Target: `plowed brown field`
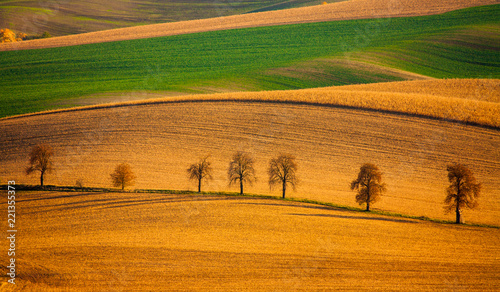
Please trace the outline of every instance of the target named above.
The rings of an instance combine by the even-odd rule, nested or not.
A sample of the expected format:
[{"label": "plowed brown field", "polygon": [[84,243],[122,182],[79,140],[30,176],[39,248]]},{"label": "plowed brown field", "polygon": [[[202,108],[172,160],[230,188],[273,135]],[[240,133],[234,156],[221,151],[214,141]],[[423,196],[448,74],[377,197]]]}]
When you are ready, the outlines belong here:
[{"label": "plowed brown field", "polygon": [[34,144],[47,143],[55,148],[56,173],[47,176],[46,184],[72,185],[81,178],[86,186],[111,187],[109,175],[117,164],[123,162],[129,162],[138,176],[135,188],[194,189],[195,185],[188,181],[186,171],[188,165],[209,153],[214,166],[214,180],[205,186],[204,190],[221,191],[237,190],[227,187],[226,171],[232,152],[239,150],[250,151],[257,161],[258,182],[246,190],[253,193],[268,194],[266,170],[269,159],[282,151],[297,155],[302,183],[297,192],[288,195],[355,206],[353,192],[349,190],[349,183],[355,176],[361,164],[367,162],[375,163],[381,168],[388,186],[388,191],[376,208],[422,216],[453,219],[453,214],[444,216],[442,203],[447,182],[446,165],[455,162],[468,164],[484,187],[479,211],[465,211],[467,221],[500,224],[500,132],[496,130],[416,117],[334,107],[329,105],[320,105],[267,101],[247,101],[213,100],[131,105],[79,111],[66,111],[0,120],[1,181],[15,180],[19,183],[38,184],[38,178],[24,176],[23,170],[27,163],[27,155]]},{"label": "plowed brown field", "polygon": [[[238,197],[120,193],[100,193],[20,192],[17,199],[18,239],[16,263],[18,270],[16,286],[6,283],[6,268],[2,265],[0,279],[2,291],[64,291],[291,291],[297,290],[404,291],[496,291],[500,286],[498,275],[500,250],[500,233],[498,229],[446,225],[339,210],[308,204]],[[0,206],[5,211],[7,204],[5,191],[1,191]],[[8,260],[6,252],[0,254],[0,261],[5,264]],[[7,251],[6,240],[2,240],[0,247]]]},{"label": "plowed brown field", "polygon": [[498,0],[403,0],[396,1],[388,0],[351,0],[348,1],[316,6],[283,10],[240,15],[207,19],[141,26],[102,31],[76,35],[22,42],[4,44],[0,45],[0,51],[32,49],[67,46],[96,43],[165,36],[200,32],[262,26],[267,26],[299,23],[357,19],[364,19],[388,17],[403,17],[438,14],[463,8],[500,3]]}]

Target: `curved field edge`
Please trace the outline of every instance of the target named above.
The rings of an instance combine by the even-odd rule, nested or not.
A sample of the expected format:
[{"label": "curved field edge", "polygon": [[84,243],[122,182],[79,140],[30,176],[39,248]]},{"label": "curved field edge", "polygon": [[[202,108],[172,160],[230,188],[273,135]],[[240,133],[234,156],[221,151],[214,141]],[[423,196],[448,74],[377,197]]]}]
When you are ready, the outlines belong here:
[{"label": "curved field edge", "polygon": [[500,130],[500,103],[460,98],[438,96],[427,94],[380,92],[364,91],[352,91],[333,88],[321,88],[317,89],[288,90],[278,91],[244,92],[181,96],[120,103],[105,104],[55,110],[3,118],[0,120],[9,119],[15,119],[19,117],[46,115],[65,112],[84,111],[107,108],[136,106],[171,103],[181,103],[215,102],[219,101],[230,102],[258,102],[285,103],[328,106],[367,110],[372,110],[390,113],[429,118],[491,128]]},{"label": "curved field edge", "polygon": [[[46,31],[55,36],[78,34],[119,28],[161,23],[183,21],[241,14],[275,5],[283,0],[268,0],[264,1],[256,0],[221,3],[214,2],[210,0],[202,0],[195,3],[189,2],[180,2],[175,0],[157,1],[152,2],[147,0],[132,1],[124,0],[110,1],[94,0],[88,1],[77,0],[71,1],[32,2],[28,1],[0,1],[0,27],[7,27],[16,32],[21,31],[30,35]],[[319,4],[317,0],[301,0],[297,1],[286,1],[291,6],[285,7],[276,7],[281,9],[310,6]],[[29,19],[45,19],[44,23],[29,23]]]},{"label": "curved field edge", "polygon": [[460,98],[500,103],[500,79],[440,79],[438,80],[435,79],[431,80],[421,80],[377,83],[369,84],[364,84],[348,85],[340,87],[336,87],[337,89],[357,91],[363,91],[382,92],[423,94],[436,96],[456,98]]},{"label": "curved field edge", "polygon": [[190,163],[210,154],[214,172],[214,180],[207,183],[203,189],[209,191],[231,191],[237,189],[227,185],[227,163],[234,151],[241,150],[251,152],[257,163],[258,181],[246,189],[249,193],[268,194],[277,192],[269,189],[265,176],[268,160],[279,153],[293,153],[299,161],[301,185],[290,196],[356,206],[353,191],[348,187],[361,164],[368,161],[376,163],[384,172],[389,191],[376,207],[393,212],[444,219],[452,219],[443,213],[443,200],[446,187],[446,166],[454,162],[468,164],[484,187],[479,210],[465,213],[468,222],[498,225],[499,171],[499,131],[477,127],[407,116],[323,106],[262,102],[203,102],[169,103],[61,113],[1,121],[2,153],[0,181],[15,180],[17,184],[39,184],[39,177],[26,175],[24,171],[31,147],[43,143],[53,146],[55,154],[56,172],[48,175],[45,183],[64,186],[75,185],[75,180],[83,181],[83,186],[100,187],[111,187],[109,175],[117,164],[125,162],[130,164],[138,178],[135,187],[143,189],[193,190],[194,185],[185,174]]},{"label": "curved field edge", "polygon": [[405,17],[441,14],[449,11],[478,6],[498,4],[498,0],[480,0],[472,2],[465,0],[443,0],[439,1],[423,0],[416,5],[414,0],[387,1],[369,0],[352,0],[331,4],[275,11],[262,12],[224,17],[160,24],[149,25],[117,29],[54,38],[12,43],[0,45],[0,51],[36,49],[90,44],[175,35],[211,31],[264,26],[344,20],[357,19],[370,19],[396,17]]},{"label": "curved field edge", "polygon": [[[390,51],[395,51],[423,37],[428,45],[430,36],[454,34],[456,27],[474,28],[478,25],[492,26],[487,31],[492,33],[497,26],[499,5],[467,9],[436,16],[370,20],[358,20],[289,25],[205,33],[130,41],[31,51],[1,52],[0,87],[5,90],[0,91],[0,116],[7,116],[50,109],[74,106],[80,103],[69,103],[75,99],[110,92],[132,92],[143,91],[196,93],[228,91],[286,90],[394,80],[379,66],[355,66],[347,59],[357,55],[371,57],[367,52],[381,47]],[[465,37],[465,41],[453,45],[451,50],[435,50],[430,47],[412,55],[417,58],[411,69],[413,73],[423,71],[424,75],[439,78],[498,78],[497,34],[492,39],[489,33]],[[382,67],[400,68],[406,66],[406,60],[384,65],[378,54],[375,59],[382,62]],[[359,30],[366,28],[373,33],[367,41],[360,42]],[[487,43],[487,48],[479,50],[469,47]],[[447,44],[438,41],[438,47],[448,48]],[[455,50],[466,50],[458,55]]]}]

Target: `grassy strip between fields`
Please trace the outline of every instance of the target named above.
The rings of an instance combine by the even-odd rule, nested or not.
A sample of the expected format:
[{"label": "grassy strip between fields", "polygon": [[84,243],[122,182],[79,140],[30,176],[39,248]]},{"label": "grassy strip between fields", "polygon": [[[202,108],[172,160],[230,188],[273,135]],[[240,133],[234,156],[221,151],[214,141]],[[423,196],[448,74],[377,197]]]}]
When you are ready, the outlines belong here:
[{"label": "grassy strip between fields", "polygon": [[[380,210],[375,210],[367,211],[361,208],[313,200],[302,198],[284,198],[277,196],[254,194],[244,194],[242,195],[236,192],[203,192],[199,193],[194,191],[184,190],[165,190],[143,189],[125,190],[104,188],[84,187],[60,186],[53,186],[51,185],[42,187],[38,186],[24,185],[16,185],[16,190],[29,191],[42,191],[65,192],[94,192],[117,193],[152,193],[161,194],[184,195],[197,195],[218,196],[241,197],[265,199],[304,203],[329,207],[333,209],[338,209],[384,216],[411,219],[425,221],[442,224],[456,224],[455,221],[430,218],[425,216],[416,216]],[[475,227],[480,227],[500,229],[500,226],[488,224],[468,223],[464,223],[460,225]],[[0,190],[7,190],[8,186],[6,185],[0,185]]]}]

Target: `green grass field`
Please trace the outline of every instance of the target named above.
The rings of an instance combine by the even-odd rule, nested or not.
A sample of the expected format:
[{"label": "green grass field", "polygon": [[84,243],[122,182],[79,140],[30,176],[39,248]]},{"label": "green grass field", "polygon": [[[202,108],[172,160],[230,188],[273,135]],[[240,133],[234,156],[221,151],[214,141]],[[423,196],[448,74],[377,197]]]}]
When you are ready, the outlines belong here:
[{"label": "green grass field", "polygon": [[[291,89],[397,80],[402,78],[371,70],[360,71],[355,68],[330,66],[321,60],[359,60],[380,66],[388,66],[438,78],[498,78],[500,58],[499,52],[498,16],[500,5],[494,5],[462,10],[434,16],[384,19],[342,21],[230,30],[176,36],[40,50],[0,52],[0,117],[70,106],[65,100],[106,92],[168,91],[194,93],[215,91],[219,89],[260,90]],[[281,69],[300,65],[305,62],[316,62],[328,67],[321,76],[315,75],[316,70],[293,76],[279,73]]]}]

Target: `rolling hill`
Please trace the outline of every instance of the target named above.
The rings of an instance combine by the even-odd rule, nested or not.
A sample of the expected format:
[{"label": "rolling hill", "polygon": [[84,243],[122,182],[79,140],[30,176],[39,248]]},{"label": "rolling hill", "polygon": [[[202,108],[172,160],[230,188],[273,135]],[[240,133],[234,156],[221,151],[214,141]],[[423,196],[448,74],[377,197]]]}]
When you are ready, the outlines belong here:
[{"label": "rolling hill", "polygon": [[305,88],[325,86],[427,78],[498,78],[498,12],[499,6],[494,4],[431,16],[324,22],[229,30],[116,42],[37,50],[1,52],[0,57],[0,84],[4,90],[0,94],[0,116],[5,116],[71,106],[67,101],[104,94],[115,98],[129,93],[145,96],[151,91],[166,95],[230,91],[249,91]]},{"label": "rolling hill", "polygon": [[[21,0],[15,1],[2,0],[0,4],[0,28],[9,28],[31,34],[38,34],[47,31],[56,36],[89,32],[156,23],[174,22],[197,19],[218,17],[245,13],[261,9],[268,10],[283,8],[283,2],[275,0],[265,1],[192,1],[187,2],[173,1],[127,1],[123,0],[115,1],[92,0],[88,1],[25,1]],[[302,1],[287,1],[286,9],[299,6],[319,4],[319,1],[300,0]]]},{"label": "rolling hill", "polygon": [[[57,172],[47,178],[47,184],[74,185],[80,178],[86,186],[110,187],[109,175],[118,163],[125,162],[131,164],[138,177],[137,189],[190,189],[194,187],[186,178],[187,165],[210,153],[215,169],[214,180],[206,190],[227,191],[226,168],[232,153],[238,150],[250,151],[257,161],[258,182],[248,192],[262,194],[269,194],[265,173],[269,159],[281,152],[296,154],[300,167],[301,187],[293,196],[354,206],[354,193],[349,190],[349,182],[353,179],[362,163],[369,162],[377,164],[383,171],[389,190],[377,208],[401,213],[442,219],[451,217],[443,214],[444,191],[447,185],[446,166],[452,162],[468,164],[484,187],[480,211],[466,212],[465,219],[471,222],[499,224],[500,176],[500,137],[498,129],[473,126],[440,119],[432,119],[385,110],[375,111],[363,108],[363,103],[369,108],[378,100],[393,94],[386,104],[393,105],[390,101],[401,100],[402,105],[411,105],[414,97],[417,107],[432,99],[431,89],[424,89],[424,94],[394,92],[397,87],[388,82],[388,88],[392,93],[376,92],[383,84],[357,91],[336,89],[316,89],[296,91],[249,93],[234,93],[177,98],[167,98],[151,101],[64,110],[0,120],[2,165],[0,175],[2,181],[13,179],[20,183],[37,184],[37,178],[24,175],[26,156],[32,146],[43,142],[53,146],[56,153]],[[462,86],[469,94],[455,100],[476,101],[474,95],[488,85],[497,86],[499,82],[486,80],[482,83],[471,82]],[[435,80],[420,87],[441,88],[444,100],[453,101],[445,95],[452,95],[455,88],[450,81]],[[457,102],[444,105],[443,109],[449,108],[456,118],[461,118],[469,104],[461,105]],[[359,107],[348,107],[331,103],[338,100],[359,101]],[[491,109],[498,108],[498,102],[488,102]],[[498,121],[498,110],[493,110],[492,117]],[[398,88],[417,87],[403,83]],[[480,109],[473,107],[471,113]]]},{"label": "rolling hill", "polygon": [[[134,290],[177,291],[225,291],[246,290],[259,291],[328,290],[385,291],[394,289],[407,291],[454,290],[480,291],[495,290],[500,284],[497,274],[500,239],[499,229],[446,225],[353,212],[307,204],[253,198],[212,196],[120,193],[85,193],[23,192],[19,197],[19,228],[22,239],[17,246],[23,255],[17,258],[19,273],[16,286],[17,290],[32,291],[111,291]],[[2,265],[0,278],[2,291],[11,291],[13,285],[6,283],[6,268]],[[7,205],[3,189],[0,201],[2,211]],[[6,253],[1,253],[0,262],[8,261]],[[6,248],[5,239],[0,247]]]},{"label": "rolling hill", "polygon": [[[354,0],[325,5],[277,11],[289,5],[305,5],[311,1],[269,1],[177,3],[170,1],[117,1],[110,3],[95,0],[85,3],[74,1],[61,3],[57,11],[21,1],[0,1],[0,14],[9,6],[22,15],[47,15],[45,26],[59,27],[60,34],[78,32],[84,22],[87,30],[136,24],[143,15],[151,16],[145,22],[165,21],[173,6],[199,19],[194,10],[225,14],[264,11],[250,14],[120,29],[0,46],[0,122],[0,183],[38,185],[39,177],[24,174],[31,147],[44,143],[53,147],[55,171],[44,176],[47,185],[111,188],[110,174],[118,163],[128,162],[137,177],[135,185],[122,192],[76,190],[65,192],[49,189],[16,192],[16,244],[17,286],[7,284],[7,264],[0,267],[0,290],[60,291],[173,290],[228,291],[361,290],[454,290],[482,291],[499,289],[500,221],[500,112],[499,6],[497,1],[482,0],[400,1]],[[424,219],[453,220],[455,214],[444,214],[443,203],[448,182],[446,167],[453,163],[467,164],[483,187],[477,210],[462,210],[464,220],[476,226],[435,223]],[[349,187],[363,163],[374,163],[381,169],[387,190],[369,212],[356,212],[355,193]],[[299,182],[298,190],[286,194],[290,201],[268,198],[281,193],[267,185],[267,169],[270,159],[285,152],[297,156]],[[246,150],[256,161],[257,182],[244,188],[251,196],[236,196],[227,181],[227,168],[233,152]],[[204,195],[182,191],[197,189],[185,172],[190,164],[209,154],[214,179],[203,185]],[[0,209],[7,213],[7,192],[0,189]],[[413,219],[382,215],[391,213],[410,215]],[[304,203],[308,200],[326,202],[331,206]],[[10,260],[5,252],[0,254],[2,264]],[[0,247],[7,251],[9,242],[4,240]]]},{"label": "rolling hill", "polygon": [[[349,0],[331,4],[300,8],[271,11],[224,17],[209,18],[190,21],[182,21],[171,23],[138,26],[120,29],[116,29],[56,38],[48,40],[39,40],[0,45],[0,50],[13,50],[55,47],[146,38],[210,31],[250,27],[331,21],[357,19],[372,19],[429,15],[433,15],[470,7],[499,4],[498,0],[441,0],[437,1],[427,0],[416,1],[412,0],[390,1],[368,0]],[[281,5],[290,4],[297,1],[281,2]],[[222,6],[232,6],[228,3],[222,3]],[[72,1],[71,3],[78,3],[80,1]],[[235,2],[236,6],[242,2]],[[243,2],[248,5],[252,2]]]}]

